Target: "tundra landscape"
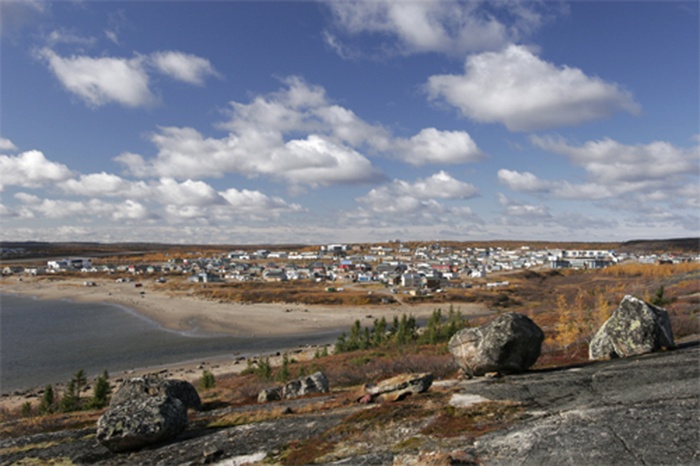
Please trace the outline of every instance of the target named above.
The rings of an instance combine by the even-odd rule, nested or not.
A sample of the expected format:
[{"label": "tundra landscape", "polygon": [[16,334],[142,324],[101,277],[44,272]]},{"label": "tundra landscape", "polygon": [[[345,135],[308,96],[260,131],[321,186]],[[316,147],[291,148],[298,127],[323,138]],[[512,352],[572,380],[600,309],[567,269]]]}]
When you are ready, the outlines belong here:
[{"label": "tundra landscape", "polygon": [[[572,458],[589,463],[684,464],[698,459],[697,351],[700,270],[697,239],[609,244],[519,243],[397,243],[317,246],[200,246],[61,244],[4,244],[2,294],[28,294],[46,302],[66,298],[85,303],[112,302],[127,306],[172,330],[278,337],[297,335],[299,345],[256,354],[221,354],[197,361],[87,374],[77,366],[63,382],[3,393],[0,452],[6,464],[58,463],[67,464],[171,464],[175,459],[186,464],[534,464]],[[119,409],[132,383],[162,384],[169,380],[189,383],[198,399],[175,434],[144,443],[109,443],[103,424]],[[666,313],[671,340],[643,350],[592,359],[591,340],[614,312],[623,312],[629,299]],[[456,335],[489,334],[489,326],[511,315],[522,316],[542,335],[540,340],[526,340],[518,350],[510,343],[498,366],[480,366],[454,349]],[[583,427],[613,434],[588,450],[577,443]],[[638,438],[655,438],[655,428],[678,432],[673,444],[654,449]],[[90,268],[50,270],[46,264],[78,256],[90,262]],[[332,342],[304,345],[304,336],[334,329]],[[536,350],[531,362],[514,369],[503,361]],[[587,250],[600,266],[575,266]],[[564,432],[545,448],[545,432]],[[624,428],[611,428],[611,416],[623,418]],[[290,260],[288,255],[305,253],[307,258]],[[663,370],[665,380],[648,375]],[[588,421],[577,425],[578,411]],[[643,421],[651,415],[658,427]],[[205,268],[209,275],[206,282],[200,281]],[[254,274],[235,274],[241,268]]]}]

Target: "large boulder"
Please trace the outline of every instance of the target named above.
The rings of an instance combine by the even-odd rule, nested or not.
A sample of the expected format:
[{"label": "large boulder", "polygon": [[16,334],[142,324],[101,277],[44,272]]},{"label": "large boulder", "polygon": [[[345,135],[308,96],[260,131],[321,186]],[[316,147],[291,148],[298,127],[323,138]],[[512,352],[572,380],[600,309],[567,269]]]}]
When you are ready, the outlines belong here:
[{"label": "large boulder", "polygon": [[110,404],[111,407],[120,405],[130,400],[146,397],[161,396],[169,396],[179,399],[187,409],[201,410],[201,400],[194,386],[190,383],[184,380],[161,379],[153,377],[138,377],[136,378],[127,379],[112,397]]},{"label": "large boulder", "polygon": [[530,319],[524,315],[516,313],[504,313],[481,327],[464,329],[456,333],[449,341],[449,349],[461,369],[470,377],[476,375],[482,375],[489,372],[514,373],[525,371],[537,361],[541,351],[541,345],[544,339],[544,332]]},{"label": "large boulder", "polygon": [[97,440],[111,451],[118,452],[135,450],[151,444],[158,443],[174,438],[186,429],[187,423],[187,408],[179,399],[164,395],[140,397],[127,400],[116,406],[112,407],[99,418],[97,425]]},{"label": "large boulder", "polygon": [[593,360],[632,356],[660,350],[664,348],[671,348],[675,346],[668,313],[665,309],[652,305],[628,294],[623,299],[618,307],[596,333],[589,346],[589,358]]}]

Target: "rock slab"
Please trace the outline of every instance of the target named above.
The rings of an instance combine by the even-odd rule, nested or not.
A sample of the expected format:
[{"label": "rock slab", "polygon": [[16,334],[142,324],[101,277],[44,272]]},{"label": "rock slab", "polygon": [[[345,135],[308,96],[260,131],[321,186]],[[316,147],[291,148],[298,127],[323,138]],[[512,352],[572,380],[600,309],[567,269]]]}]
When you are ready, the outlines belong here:
[{"label": "rock slab", "polygon": [[623,299],[618,307],[596,333],[589,346],[589,359],[596,360],[632,356],[657,351],[663,348],[671,348],[675,347],[669,315],[665,309],[650,304],[628,294]]},{"label": "rock slab", "polygon": [[431,373],[419,373],[417,374],[402,374],[379,382],[379,383],[365,386],[365,395],[359,401],[368,402],[373,401],[378,398],[387,401],[398,401],[402,400],[408,396],[424,392],[428,390],[432,384],[434,378]]},{"label": "rock slab", "polygon": [[140,449],[145,446],[161,442],[175,437],[185,430],[187,426],[187,408],[179,399],[168,396],[159,395],[131,399],[111,408],[100,417],[97,424],[97,440],[113,452],[120,452]]},{"label": "rock slab", "polygon": [[468,377],[476,375],[483,375],[490,372],[509,373],[516,373],[525,371],[537,361],[541,352],[541,345],[544,339],[544,332],[530,319],[524,315],[516,313],[504,313],[481,327],[464,329],[458,332],[450,339],[448,347],[456,362]]}]

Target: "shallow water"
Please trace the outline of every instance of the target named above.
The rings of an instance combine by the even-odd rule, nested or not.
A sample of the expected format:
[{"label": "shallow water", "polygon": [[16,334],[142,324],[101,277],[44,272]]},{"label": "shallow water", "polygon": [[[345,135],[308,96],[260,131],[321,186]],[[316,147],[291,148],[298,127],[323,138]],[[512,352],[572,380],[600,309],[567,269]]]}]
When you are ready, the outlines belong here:
[{"label": "shallow water", "polygon": [[[12,295],[0,295],[0,393],[7,393],[24,388],[67,381],[77,370],[82,369],[91,377],[107,369],[112,375],[127,370],[202,359],[213,356],[234,355],[250,356],[306,344],[328,343],[334,341],[341,331],[334,331],[286,337],[247,338],[241,337],[195,335],[167,330],[130,309],[111,304],[40,300]],[[256,306],[250,306],[252,313]]]}]

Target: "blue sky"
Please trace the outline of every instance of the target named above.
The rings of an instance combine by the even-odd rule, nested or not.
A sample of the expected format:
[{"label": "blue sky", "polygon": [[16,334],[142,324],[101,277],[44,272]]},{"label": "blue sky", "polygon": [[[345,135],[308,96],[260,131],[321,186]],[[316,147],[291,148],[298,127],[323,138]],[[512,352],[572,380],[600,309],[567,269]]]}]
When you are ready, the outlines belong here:
[{"label": "blue sky", "polygon": [[700,157],[698,1],[537,2],[525,1],[253,1],[80,1],[0,0],[2,27],[0,118],[0,237],[4,240],[96,241],[151,241],[177,243],[304,243],[498,239],[603,241],[694,236],[700,231]]}]

